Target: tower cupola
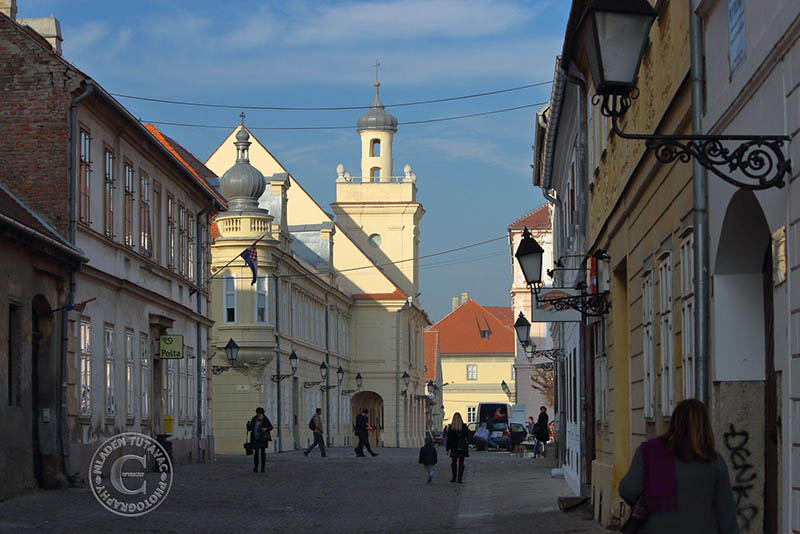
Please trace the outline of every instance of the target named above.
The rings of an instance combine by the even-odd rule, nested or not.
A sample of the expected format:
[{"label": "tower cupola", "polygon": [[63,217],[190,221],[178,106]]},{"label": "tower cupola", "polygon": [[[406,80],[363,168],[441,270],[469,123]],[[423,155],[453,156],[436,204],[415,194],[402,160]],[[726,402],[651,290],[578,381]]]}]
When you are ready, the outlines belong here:
[{"label": "tower cupola", "polygon": [[262,173],[250,164],[249,157],[250,136],[243,123],[235,136],[236,140],[234,143],[237,155],[235,164],[225,172],[220,180],[220,188],[222,193],[228,201],[228,212],[254,213],[263,212],[259,207],[259,198],[264,192],[266,185],[266,181]]},{"label": "tower cupola", "polygon": [[379,92],[380,83],[378,80],[376,71],[376,79],[374,83],[375,91],[375,96],[367,112],[358,117],[356,125],[362,141],[362,156],[361,160],[362,176],[362,182],[390,182],[393,172],[392,143],[394,134],[397,130],[398,122],[396,117],[386,111],[384,104],[380,101]]}]

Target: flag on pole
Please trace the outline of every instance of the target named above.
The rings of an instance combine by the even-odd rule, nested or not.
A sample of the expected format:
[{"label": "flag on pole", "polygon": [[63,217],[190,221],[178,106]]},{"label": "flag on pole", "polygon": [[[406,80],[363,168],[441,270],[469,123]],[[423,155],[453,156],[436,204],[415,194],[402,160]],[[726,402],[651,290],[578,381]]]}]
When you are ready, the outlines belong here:
[{"label": "flag on pole", "polygon": [[67,305],[63,308],[67,311],[71,311],[73,310],[82,313],[85,309],[86,305],[90,302],[96,300],[96,297],[87,300]]},{"label": "flag on pole", "polygon": [[257,250],[255,244],[254,244],[240,254],[246,263],[250,268],[253,276],[251,284],[252,285],[256,284],[257,274]]}]

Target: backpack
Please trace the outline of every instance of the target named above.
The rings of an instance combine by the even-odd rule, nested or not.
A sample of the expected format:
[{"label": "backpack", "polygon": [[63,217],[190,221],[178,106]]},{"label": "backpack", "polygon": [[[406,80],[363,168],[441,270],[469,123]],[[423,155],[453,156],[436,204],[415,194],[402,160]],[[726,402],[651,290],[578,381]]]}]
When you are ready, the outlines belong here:
[{"label": "backpack", "polygon": [[309,429],[313,431],[316,430],[315,424],[314,422],[314,418],[312,417],[308,425]]}]

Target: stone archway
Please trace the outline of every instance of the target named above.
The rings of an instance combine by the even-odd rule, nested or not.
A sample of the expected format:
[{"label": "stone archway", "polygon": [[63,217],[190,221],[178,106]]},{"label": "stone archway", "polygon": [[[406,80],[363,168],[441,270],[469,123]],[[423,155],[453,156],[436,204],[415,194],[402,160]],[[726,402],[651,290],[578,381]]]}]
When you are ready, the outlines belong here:
[{"label": "stone archway", "polygon": [[371,391],[362,391],[352,396],[350,403],[351,415],[353,421],[355,421],[356,416],[365,408],[369,410],[369,423],[375,430],[369,434],[369,438],[370,446],[375,447],[383,446],[383,432],[384,428],[383,405],[384,405],[382,397],[378,393]]},{"label": "stone archway", "polygon": [[712,376],[714,391],[714,424],[720,452],[728,463],[736,502],[739,525],[742,532],[776,532],[770,526],[777,517],[777,461],[778,455],[776,378],[774,360],[774,315],[772,269],[771,233],[764,213],[755,195],[751,191],[741,190],[733,195],[726,210],[714,265],[713,284],[713,339]]}]

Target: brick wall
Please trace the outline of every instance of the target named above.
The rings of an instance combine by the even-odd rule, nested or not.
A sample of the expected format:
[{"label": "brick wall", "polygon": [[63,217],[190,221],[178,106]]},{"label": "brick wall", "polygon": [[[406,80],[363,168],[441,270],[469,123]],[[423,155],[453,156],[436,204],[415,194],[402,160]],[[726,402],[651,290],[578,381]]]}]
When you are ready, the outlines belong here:
[{"label": "brick wall", "polygon": [[16,195],[59,231],[63,236],[68,236],[69,214],[68,194],[69,180],[69,105],[85,76],[52,53],[44,45],[11,19],[0,14],[0,129],[3,141],[0,145],[0,180]]}]

